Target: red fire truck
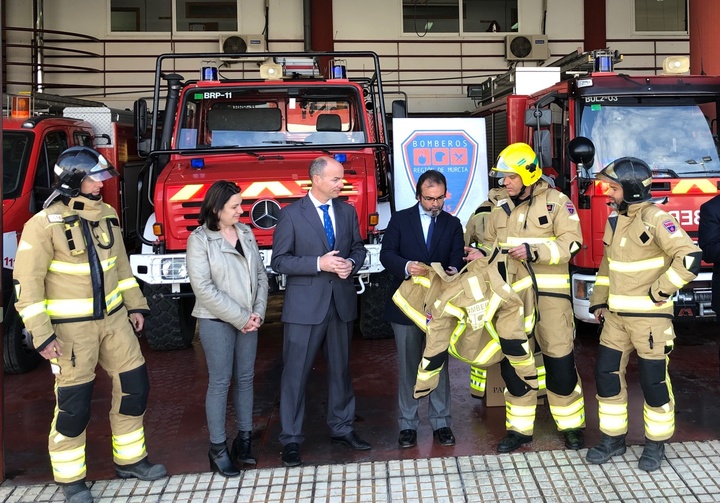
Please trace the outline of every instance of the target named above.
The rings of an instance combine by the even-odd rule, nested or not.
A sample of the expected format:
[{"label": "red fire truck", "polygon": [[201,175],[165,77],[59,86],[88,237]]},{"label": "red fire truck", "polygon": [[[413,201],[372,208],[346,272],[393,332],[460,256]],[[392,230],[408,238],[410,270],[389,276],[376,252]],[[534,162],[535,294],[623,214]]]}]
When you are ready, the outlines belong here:
[{"label": "red fire truck", "polygon": [[[142,179],[140,216],[144,226],[142,253],[130,256],[133,272],[141,280],[153,314],[144,331],[150,346],[155,349],[175,349],[189,346],[195,333],[195,321],[191,314],[194,302],[185,264],[186,239],[197,225],[200,206],[207,189],[218,179],[234,180],[241,187],[244,214],[241,220],[252,227],[273,284],[278,290],[284,288],[284,278],[270,270],[272,238],[281,208],[305,195],[309,189],[308,166],[319,155],[331,155],[344,165],[346,182],[340,198],[355,207],[369,254],[355,282],[361,297],[361,327],[366,337],[383,336],[384,327],[377,324],[384,303],[373,297],[381,294],[382,267],[379,261],[379,231],[390,215],[391,159],[386,131],[385,106],[378,56],[373,52],[274,53],[252,54],[266,61],[260,67],[260,79],[226,80],[214,65],[203,66],[200,79],[186,80],[178,74],[164,74],[164,64],[176,69],[189,60],[197,61],[198,69],[206,62],[227,59],[228,54],[166,54],[157,59],[151,123],[155,126],[162,121],[162,131],[153,126],[151,138],[142,141],[139,148],[149,158]],[[135,105],[137,123],[142,129],[149,106],[141,99]],[[162,78],[168,82],[164,107],[160,103]],[[403,116],[405,102],[395,102],[392,106]],[[317,69],[330,59],[328,74]],[[357,79],[347,76],[355,68]],[[161,120],[159,107],[165,108]]]},{"label": "red fire truck", "polygon": [[[25,222],[40,209],[52,190],[55,160],[64,150],[73,146],[90,146],[102,153],[118,170],[121,176],[107,182],[103,190],[104,200],[116,209],[121,219],[127,245],[133,243],[136,233],[132,225],[136,219],[132,213],[137,206],[133,197],[135,190],[126,191],[124,186],[133,187],[143,162],[136,154],[132,117],[129,112],[109,109],[101,104],[84,100],[71,100],[57,96],[40,94],[32,96],[22,96],[26,117],[3,117],[3,244],[4,250],[2,278],[3,292],[3,358],[5,372],[20,373],[33,369],[41,359],[32,346],[31,340],[14,308],[12,282],[12,273],[18,241]],[[37,109],[46,112],[37,116]]]},{"label": "red fire truck", "polygon": [[[553,179],[557,188],[567,194],[576,206],[581,221],[584,245],[571,264],[573,304],[576,319],[594,324],[594,319],[588,311],[589,299],[603,252],[602,236],[610,209],[607,204],[607,186],[593,178],[595,174],[614,159],[624,156],[634,156],[645,160],[653,170],[652,194],[658,203],[676,218],[682,227],[696,240],[700,205],[718,193],[720,185],[720,160],[718,156],[717,121],[720,104],[720,77],[677,74],[631,76],[613,71],[613,64],[622,60],[618,53],[605,50],[570,55],[555,63],[562,72],[562,78],[550,87],[521,94],[513,92],[516,83],[510,74],[489,80],[482,84],[482,104],[473,115],[485,118],[488,135],[488,155],[491,163],[506,144],[522,141],[532,144],[541,159],[545,175]],[[704,269],[695,281],[679,292],[674,299],[676,319],[691,320],[716,316],[711,307],[710,269]],[[676,58],[666,62],[666,72],[674,68],[687,69],[687,63]],[[571,74],[565,70],[581,70],[588,67],[590,71]]]}]

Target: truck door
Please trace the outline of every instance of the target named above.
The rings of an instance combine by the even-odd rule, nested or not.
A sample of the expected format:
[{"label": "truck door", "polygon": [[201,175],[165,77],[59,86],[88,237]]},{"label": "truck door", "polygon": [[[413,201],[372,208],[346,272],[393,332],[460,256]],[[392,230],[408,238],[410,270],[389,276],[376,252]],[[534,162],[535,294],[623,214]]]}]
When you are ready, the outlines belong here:
[{"label": "truck door", "polygon": [[54,180],[54,167],[57,159],[61,153],[69,147],[67,134],[63,131],[50,131],[45,135],[39,155],[33,185],[33,196],[31,199],[31,212],[35,213],[41,209],[44,202],[51,193],[51,187]]}]

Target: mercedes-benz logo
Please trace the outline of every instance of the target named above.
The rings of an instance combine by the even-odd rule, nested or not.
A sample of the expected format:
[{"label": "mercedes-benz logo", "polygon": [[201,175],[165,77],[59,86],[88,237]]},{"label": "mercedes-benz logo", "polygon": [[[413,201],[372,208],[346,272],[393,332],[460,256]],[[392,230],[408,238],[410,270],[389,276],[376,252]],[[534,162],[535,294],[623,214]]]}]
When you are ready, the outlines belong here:
[{"label": "mercedes-benz logo", "polygon": [[253,205],[251,209],[250,215],[252,223],[257,227],[265,230],[274,228],[277,224],[280,211],[280,205],[276,201],[268,199],[264,199],[256,201]]}]

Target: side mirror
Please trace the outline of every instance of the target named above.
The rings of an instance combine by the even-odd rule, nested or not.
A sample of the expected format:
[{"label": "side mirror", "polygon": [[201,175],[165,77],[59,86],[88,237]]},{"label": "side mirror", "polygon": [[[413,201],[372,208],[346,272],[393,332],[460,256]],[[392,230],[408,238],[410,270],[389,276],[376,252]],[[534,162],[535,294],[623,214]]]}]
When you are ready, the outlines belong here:
[{"label": "side mirror", "polygon": [[148,129],[147,108],[147,102],[143,99],[135,100],[133,107],[134,129],[134,133],[137,144],[137,149],[139,154],[144,157],[148,155],[149,151],[149,146],[147,140],[143,141],[143,137]]},{"label": "side mirror", "polygon": [[568,155],[571,161],[577,164],[580,169],[580,176],[586,178],[590,178],[589,169],[594,164],[595,149],[594,145],[590,139],[582,136],[578,136],[569,142],[568,147]]},{"label": "side mirror", "polygon": [[407,102],[404,100],[394,100],[392,103],[392,118],[407,118]]},{"label": "side mirror", "polygon": [[537,129],[541,127],[548,127],[552,125],[552,113],[550,109],[544,109],[533,108],[525,110],[525,125]]}]

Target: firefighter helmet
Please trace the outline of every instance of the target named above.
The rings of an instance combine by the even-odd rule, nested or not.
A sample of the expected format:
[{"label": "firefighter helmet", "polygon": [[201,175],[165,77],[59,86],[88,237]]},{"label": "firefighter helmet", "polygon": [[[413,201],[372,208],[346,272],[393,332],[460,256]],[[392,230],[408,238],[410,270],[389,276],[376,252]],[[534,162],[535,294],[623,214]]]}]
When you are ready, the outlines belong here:
[{"label": "firefighter helmet", "polygon": [[87,178],[100,182],[120,175],[107,160],[98,152],[88,147],[70,147],[60,154],[55,164],[54,170],[57,180],[54,186],[54,191],[44,204],[45,209],[57,196],[77,197],[80,193],[81,183]]},{"label": "firefighter helmet", "polygon": [[495,164],[492,168],[491,175],[501,177],[507,174],[516,174],[520,176],[524,186],[530,186],[537,182],[542,176],[542,170],[539,164],[538,157],[534,150],[526,143],[518,142],[507,146],[499,155]]},{"label": "firefighter helmet", "polygon": [[620,184],[623,190],[623,199],[625,203],[632,204],[651,200],[652,172],[647,163],[640,159],[635,157],[623,157],[617,159],[609,164],[595,176],[599,179],[609,180]]}]

